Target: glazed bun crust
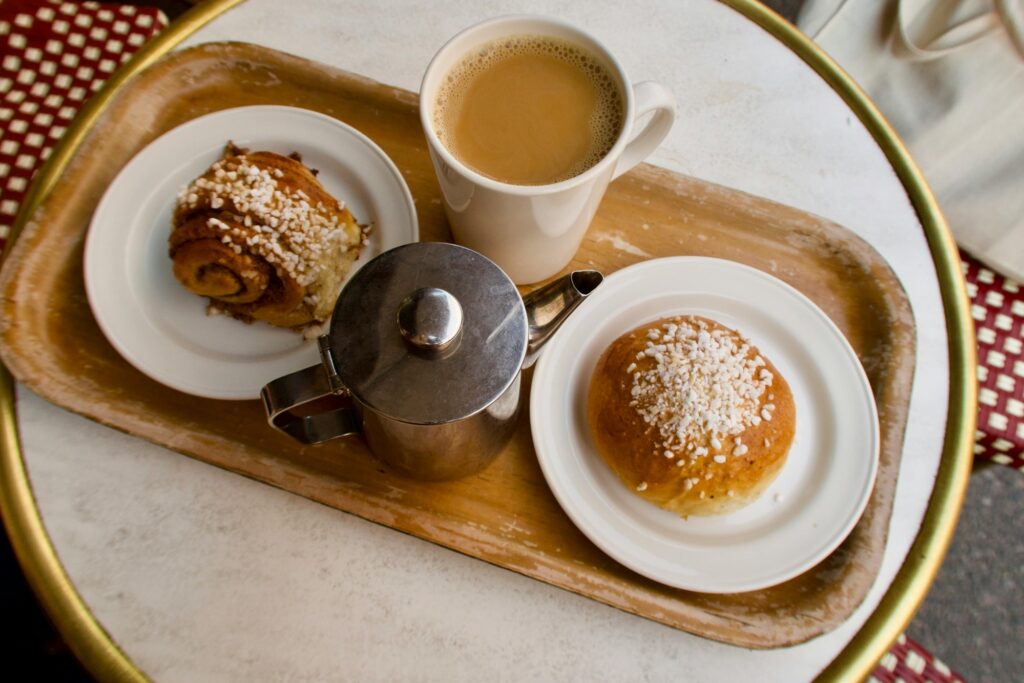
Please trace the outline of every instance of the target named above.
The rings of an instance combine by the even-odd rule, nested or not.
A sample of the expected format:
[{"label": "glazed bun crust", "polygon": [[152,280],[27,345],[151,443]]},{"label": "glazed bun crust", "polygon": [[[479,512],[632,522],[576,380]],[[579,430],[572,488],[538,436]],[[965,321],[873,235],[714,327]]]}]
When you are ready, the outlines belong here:
[{"label": "glazed bun crust", "polygon": [[[737,332],[711,320],[694,316],[680,316],[651,322],[621,336],[605,351],[594,370],[588,396],[588,419],[591,436],[601,458],[630,489],[652,503],[683,516],[724,514],[745,506],[758,497],[781,470],[794,437],[796,415],[792,394],[787,382],[764,356]],[[679,332],[669,339],[665,331],[674,328]],[[710,348],[702,349],[703,333]]]}]

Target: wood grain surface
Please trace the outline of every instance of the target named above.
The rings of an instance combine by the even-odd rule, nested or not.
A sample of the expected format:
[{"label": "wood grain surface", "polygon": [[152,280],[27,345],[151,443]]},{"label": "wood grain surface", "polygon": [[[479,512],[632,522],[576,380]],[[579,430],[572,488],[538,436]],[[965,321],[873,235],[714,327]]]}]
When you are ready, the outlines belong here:
[{"label": "wood grain surface", "polygon": [[[869,245],[839,225],[786,206],[650,166],[641,166],[613,183],[574,261],[568,268],[595,267],[607,273],[647,258],[674,255],[702,255],[737,260],[778,276],[813,299],[844,332],[862,361],[874,391],[881,421],[881,460],[876,485],[864,516],[849,537],[830,557],[803,575],[770,589],[733,595],[700,594],[666,587],[637,575],[604,555],[576,529],[549,491],[536,460],[525,409],[514,438],[492,466],[477,475],[448,483],[420,483],[389,472],[356,437],[306,448],[269,428],[259,401],[215,401],[181,394],[156,383],[125,362],[106,341],[92,316],[84,291],[82,269],[83,239],[96,204],[113,178],[131,157],[159,135],[199,115],[229,107],[273,103],[309,108],[334,116],[367,134],[388,153],[402,172],[416,200],[422,240],[448,240],[449,233],[417,115],[417,95],[271,50],[247,44],[210,44],[175,53],[128,83],[101,117],[54,190],[26,226],[0,274],[2,359],[21,382],[51,401],[100,422],[199,459],[642,616],[713,639],[754,648],[790,646],[829,631],[846,619],[866,595],[881,563],[898,471],[914,366],[914,321],[906,296],[890,268]],[[524,400],[528,401],[530,371],[526,371]]]}]

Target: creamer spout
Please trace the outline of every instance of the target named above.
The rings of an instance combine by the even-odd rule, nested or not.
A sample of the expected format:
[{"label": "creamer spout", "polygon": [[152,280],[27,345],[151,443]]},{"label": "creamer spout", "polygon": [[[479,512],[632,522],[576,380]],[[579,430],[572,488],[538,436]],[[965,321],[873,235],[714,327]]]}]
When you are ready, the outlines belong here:
[{"label": "creamer spout", "polygon": [[568,316],[603,280],[603,274],[594,270],[578,270],[558,279],[532,292],[524,297],[529,329],[529,339],[524,367],[529,367],[535,362],[542,348]]}]

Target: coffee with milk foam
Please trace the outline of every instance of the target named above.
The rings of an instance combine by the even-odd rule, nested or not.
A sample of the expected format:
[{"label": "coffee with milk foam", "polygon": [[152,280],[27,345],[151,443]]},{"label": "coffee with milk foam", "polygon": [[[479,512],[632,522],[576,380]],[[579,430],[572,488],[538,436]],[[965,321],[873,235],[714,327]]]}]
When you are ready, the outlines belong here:
[{"label": "coffee with milk foam", "polygon": [[480,174],[501,182],[520,185],[548,185],[578,176],[599,162],[610,150],[623,130],[624,99],[616,80],[605,65],[582,47],[556,38],[541,36],[512,36],[477,47],[453,67],[438,90],[433,107],[433,127],[441,143],[460,161]]}]

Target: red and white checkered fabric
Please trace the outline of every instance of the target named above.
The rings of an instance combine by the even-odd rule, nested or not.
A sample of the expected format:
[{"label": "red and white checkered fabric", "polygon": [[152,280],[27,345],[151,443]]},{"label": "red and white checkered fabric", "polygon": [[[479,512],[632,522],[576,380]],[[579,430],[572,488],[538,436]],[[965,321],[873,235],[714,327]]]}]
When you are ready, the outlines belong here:
[{"label": "red and white checkered fabric", "polygon": [[989,459],[1024,471],[1024,286],[988,269],[967,254],[961,253],[976,329],[978,349],[979,410],[975,449],[976,456]]},{"label": "red and white checkered fabric", "polygon": [[919,644],[901,634],[891,650],[884,657],[868,679],[869,683],[963,683],[963,679]]},{"label": "red and white checkered fabric", "polygon": [[99,88],[117,67],[167,24],[167,19],[158,9],[91,2],[78,3],[40,0],[3,0],[0,4],[0,169],[0,247],[6,238],[34,173],[46,158],[86,99]]},{"label": "red and white checkered fabric", "polygon": [[[0,248],[5,240],[33,176],[84,102],[135,50],[165,26],[167,20],[158,9],[90,2],[74,3],[51,0],[0,0],[0,197]],[[1020,355],[1021,320],[1024,310],[1018,291],[991,273],[973,264],[966,270],[976,304],[975,313],[985,352],[997,349],[1004,357],[992,356],[991,368],[998,364],[999,372],[989,369],[982,382],[998,395],[994,402],[984,393],[982,429],[989,423],[989,415],[1007,415],[1005,422],[996,417],[993,422],[998,428],[984,448],[996,459],[1013,452],[1013,463],[1020,467],[1022,434],[1019,403],[1024,385],[1024,364]],[[962,680],[915,642],[903,636],[879,664],[870,680],[886,683],[945,683]],[[1007,367],[1021,381],[1000,379]],[[1012,432],[1017,440],[1006,447],[1002,439]],[[1001,315],[1013,318],[1009,329]],[[988,292],[1003,293],[1001,298]]]}]

